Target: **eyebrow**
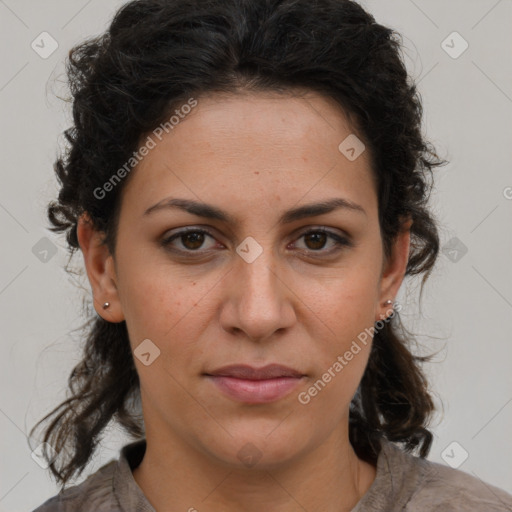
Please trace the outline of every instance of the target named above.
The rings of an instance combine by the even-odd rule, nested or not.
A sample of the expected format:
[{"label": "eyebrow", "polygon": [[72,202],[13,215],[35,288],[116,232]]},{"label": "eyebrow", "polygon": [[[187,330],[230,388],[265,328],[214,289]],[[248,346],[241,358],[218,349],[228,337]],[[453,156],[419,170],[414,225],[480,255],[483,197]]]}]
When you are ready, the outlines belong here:
[{"label": "eyebrow", "polygon": [[[157,211],[167,209],[179,209],[200,217],[208,218],[217,220],[234,225],[238,225],[238,220],[228,213],[212,205],[188,199],[172,198],[166,198],[145,210],[143,217]],[[282,214],[278,222],[282,224],[290,223],[305,218],[326,214],[338,209],[344,209],[350,211],[357,212],[368,215],[362,206],[349,200],[342,198],[333,198],[319,202],[307,204],[287,211]]]}]

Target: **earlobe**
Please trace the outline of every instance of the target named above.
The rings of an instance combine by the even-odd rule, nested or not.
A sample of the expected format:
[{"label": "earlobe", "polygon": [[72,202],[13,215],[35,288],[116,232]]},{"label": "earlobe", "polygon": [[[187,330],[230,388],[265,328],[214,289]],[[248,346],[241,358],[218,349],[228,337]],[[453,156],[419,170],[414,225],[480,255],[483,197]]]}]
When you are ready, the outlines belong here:
[{"label": "earlobe", "polygon": [[[394,301],[400,287],[404,278],[409,258],[410,240],[410,230],[413,220],[410,218],[402,223],[402,227],[400,231],[393,242],[390,255],[385,262],[383,268],[380,283],[379,303],[378,308],[378,319],[389,316],[389,311],[390,307],[387,301],[390,300]],[[380,310],[384,306],[385,311]]]},{"label": "earlobe", "polygon": [[[93,305],[97,313],[107,321],[115,323],[121,322],[124,318],[119,299],[117,287],[117,280],[113,258],[107,246],[104,242],[104,233],[95,229],[92,222],[86,212],[79,219],[77,227],[77,235],[83,257],[86,270],[92,291],[93,299]],[[109,307],[104,307],[105,302],[109,304]]]}]

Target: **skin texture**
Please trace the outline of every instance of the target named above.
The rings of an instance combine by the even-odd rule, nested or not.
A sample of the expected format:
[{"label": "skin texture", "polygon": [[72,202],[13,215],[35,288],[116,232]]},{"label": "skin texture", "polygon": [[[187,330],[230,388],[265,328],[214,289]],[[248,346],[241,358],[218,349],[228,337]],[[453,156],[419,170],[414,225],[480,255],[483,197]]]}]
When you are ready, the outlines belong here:
[{"label": "skin texture", "polygon": [[[396,239],[390,259],[385,261],[379,224],[377,199],[368,150],[351,162],[337,148],[354,131],[334,101],[313,93],[303,97],[261,93],[201,97],[193,111],[167,134],[132,171],[123,190],[115,255],[110,255],[84,214],[79,224],[78,235],[98,314],[112,323],[126,320],[132,351],[146,338],[160,349],[160,354],[148,367],[134,358],[140,381],[147,447],[143,461],[133,472],[136,481],[156,510],[245,511],[349,511],[369,488],[375,477],[375,468],[357,458],[348,439],[348,407],[364,372],[370,349],[370,342],[305,406],[298,401],[298,394],[313,385],[351,345],[360,333],[391,312],[385,301],[394,299],[404,277],[409,251],[409,221]],[[287,365],[307,375],[288,396],[267,404],[245,404],[225,396],[202,374],[228,364],[243,363],[260,367],[272,362]],[[144,216],[145,210],[167,197],[190,199],[210,204],[226,211],[237,220],[236,224],[196,216],[178,209],[162,208]],[[286,209],[340,197],[361,205],[365,213],[344,208],[280,225],[279,218]],[[166,248],[160,242],[185,227],[203,228],[213,233],[198,241],[178,237]],[[235,249],[250,235],[264,251],[250,264],[240,257]],[[308,230],[322,227],[351,241],[353,245],[337,247],[334,240],[321,234],[304,236]],[[258,464],[248,468],[237,454],[251,442]],[[108,300],[108,311],[100,306]]]}]

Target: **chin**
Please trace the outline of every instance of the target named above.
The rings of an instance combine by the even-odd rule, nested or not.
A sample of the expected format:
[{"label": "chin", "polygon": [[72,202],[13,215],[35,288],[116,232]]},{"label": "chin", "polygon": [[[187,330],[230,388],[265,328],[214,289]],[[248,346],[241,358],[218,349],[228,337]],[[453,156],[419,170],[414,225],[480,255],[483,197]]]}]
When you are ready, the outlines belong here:
[{"label": "chin", "polygon": [[240,431],[236,434],[223,436],[222,440],[215,440],[205,448],[217,462],[230,469],[272,470],[291,462],[307,449],[307,443],[304,439],[304,446],[299,438],[282,424],[276,427],[276,423],[274,420],[272,428],[250,428],[244,429],[243,435]]}]

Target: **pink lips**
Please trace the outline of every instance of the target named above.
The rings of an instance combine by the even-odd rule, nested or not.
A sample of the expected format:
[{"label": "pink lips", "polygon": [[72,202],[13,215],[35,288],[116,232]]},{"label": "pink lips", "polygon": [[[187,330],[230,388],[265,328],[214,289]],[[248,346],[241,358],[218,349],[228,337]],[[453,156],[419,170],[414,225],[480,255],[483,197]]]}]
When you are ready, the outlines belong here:
[{"label": "pink lips", "polygon": [[268,403],[282,398],[291,392],[300,382],[304,375],[296,370],[278,364],[271,364],[258,369],[247,365],[234,365],[226,366],[206,374],[207,378],[222,392],[233,399],[247,403]]}]

